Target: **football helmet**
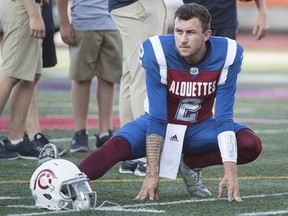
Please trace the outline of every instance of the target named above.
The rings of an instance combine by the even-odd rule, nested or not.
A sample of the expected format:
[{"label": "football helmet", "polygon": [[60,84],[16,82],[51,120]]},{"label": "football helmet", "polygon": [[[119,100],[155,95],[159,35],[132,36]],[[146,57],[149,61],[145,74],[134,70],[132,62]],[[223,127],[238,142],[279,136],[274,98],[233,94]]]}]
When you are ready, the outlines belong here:
[{"label": "football helmet", "polygon": [[85,210],[92,209],[96,207],[97,196],[96,192],[92,191],[90,185],[89,185],[87,176],[82,172],[79,169],[75,164],[67,160],[61,159],[54,159],[44,163],[36,169],[31,178],[30,183],[30,187],[35,204],[40,207],[46,208],[50,210],[59,210],[63,209],[72,210]]}]

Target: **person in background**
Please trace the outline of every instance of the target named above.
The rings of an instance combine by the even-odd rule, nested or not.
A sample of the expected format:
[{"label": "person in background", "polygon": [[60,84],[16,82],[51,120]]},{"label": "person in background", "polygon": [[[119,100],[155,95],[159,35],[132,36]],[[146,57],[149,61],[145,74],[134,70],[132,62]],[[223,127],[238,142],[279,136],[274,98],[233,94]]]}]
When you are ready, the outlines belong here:
[{"label": "person in background", "polygon": [[[42,47],[42,68],[48,68],[53,67],[57,64],[57,60],[56,49],[54,41],[55,27],[53,16],[52,5],[53,7],[53,2],[50,0],[48,5],[45,5],[42,9],[42,17],[45,23],[46,35],[43,40]],[[27,116],[26,121],[26,133],[28,137],[36,148],[37,148],[40,152],[44,145],[50,143],[49,137],[41,132],[41,127],[39,122],[38,101],[38,89],[36,85],[35,87],[33,95]],[[64,155],[67,149],[58,147],[58,151],[60,156]],[[37,83],[39,82],[40,76],[37,76]]]},{"label": "person in background", "polygon": [[[236,40],[238,24],[237,13],[237,1],[235,0],[230,1],[222,0],[207,1],[205,0],[183,0],[183,3],[187,4],[188,3],[196,3],[202,5],[208,9],[210,13],[212,18],[211,24],[212,36],[221,36],[230,38]],[[258,17],[253,28],[252,33],[255,34],[255,39],[260,40],[265,37],[268,31],[269,27],[267,15],[267,8],[265,0],[255,0],[258,12]],[[245,2],[245,0],[242,1]]]},{"label": "person in background", "polygon": [[4,146],[0,152],[3,159],[15,159],[19,157],[26,159],[38,159],[39,152],[24,135],[25,129],[25,123],[34,88],[37,81],[36,75],[41,73],[42,65],[42,53],[41,55],[42,40],[46,34],[44,22],[41,15],[41,4],[47,4],[47,1],[36,0],[36,1],[25,0],[19,1],[12,1],[0,0],[0,18],[4,32],[3,40],[1,49],[2,53],[2,63],[0,69],[0,84],[1,88],[0,95],[0,114],[1,114],[13,90],[13,96],[11,99],[10,114],[9,137],[2,140]]},{"label": "person in background", "polygon": [[89,0],[85,1],[77,0],[72,0],[71,13],[71,23],[67,12],[68,6],[68,0],[58,0],[57,4],[60,20],[60,31],[63,42],[69,45],[70,59],[70,67],[69,76],[72,81],[72,98],[75,123],[75,133],[72,139],[70,151],[72,153],[80,151],[88,152],[88,146],[87,119],[90,96],[90,89],[93,78],[97,76],[97,95],[99,118],[99,134],[96,135],[96,147],[100,146],[108,140],[112,135],[112,120],[115,88],[115,84],[120,82],[120,78],[122,73],[122,43],[120,35],[115,25],[108,12],[108,2],[105,0]]},{"label": "person in background", "polygon": [[[144,101],[146,97],[145,74],[141,66],[138,61],[140,44],[146,39],[154,35],[163,34],[167,33],[167,25],[166,20],[167,12],[165,4],[163,0],[108,0],[109,6],[109,11],[116,24],[121,36],[123,44],[123,70],[120,84],[119,103],[120,126],[122,127],[127,123],[141,116],[144,112]],[[143,158],[136,161],[124,161],[119,168],[119,173],[133,173],[139,176],[144,176],[146,169],[145,159]]]}]

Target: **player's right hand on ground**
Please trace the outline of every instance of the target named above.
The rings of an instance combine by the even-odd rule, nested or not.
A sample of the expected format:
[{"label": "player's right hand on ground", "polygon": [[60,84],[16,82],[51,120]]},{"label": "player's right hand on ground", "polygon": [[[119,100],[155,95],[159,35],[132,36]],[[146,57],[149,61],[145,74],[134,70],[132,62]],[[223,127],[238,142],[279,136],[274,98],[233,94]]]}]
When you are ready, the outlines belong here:
[{"label": "player's right hand on ground", "polygon": [[150,176],[146,174],[144,181],[142,185],[142,187],[140,191],[136,197],[135,196],[134,200],[145,200],[146,198],[150,200],[157,200],[159,195],[159,177],[151,176]]}]

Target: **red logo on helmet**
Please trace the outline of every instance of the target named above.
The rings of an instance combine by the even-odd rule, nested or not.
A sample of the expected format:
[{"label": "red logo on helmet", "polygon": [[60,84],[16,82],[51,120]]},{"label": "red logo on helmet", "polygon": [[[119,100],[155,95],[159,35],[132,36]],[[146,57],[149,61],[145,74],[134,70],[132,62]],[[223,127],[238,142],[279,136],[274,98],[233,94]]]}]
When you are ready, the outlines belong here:
[{"label": "red logo on helmet", "polygon": [[34,185],[34,190],[36,189],[37,185],[38,185],[40,189],[44,190],[48,189],[51,184],[53,179],[57,179],[57,178],[53,171],[49,169],[45,169],[38,173],[38,174],[35,180]]}]

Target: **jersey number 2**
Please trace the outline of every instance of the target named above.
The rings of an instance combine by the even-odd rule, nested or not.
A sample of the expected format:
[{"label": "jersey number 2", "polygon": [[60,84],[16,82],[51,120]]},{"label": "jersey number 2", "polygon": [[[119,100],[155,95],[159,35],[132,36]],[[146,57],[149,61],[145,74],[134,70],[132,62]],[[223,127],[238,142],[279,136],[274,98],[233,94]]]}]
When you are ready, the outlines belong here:
[{"label": "jersey number 2", "polygon": [[181,100],[178,106],[177,112],[175,118],[179,120],[184,121],[194,122],[197,120],[198,112],[198,111],[201,107],[202,100],[198,98],[187,98]]}]

